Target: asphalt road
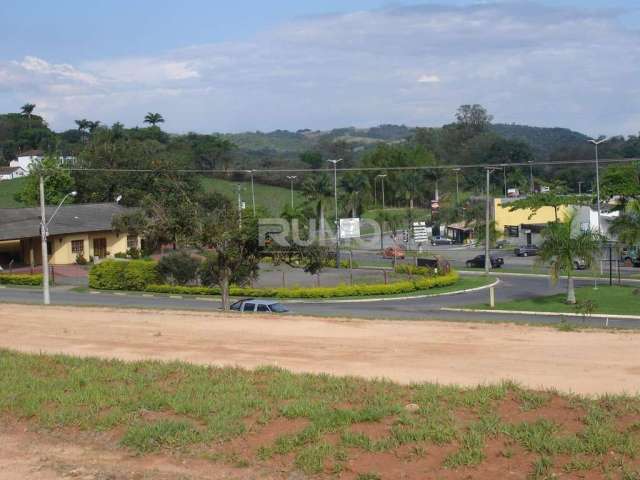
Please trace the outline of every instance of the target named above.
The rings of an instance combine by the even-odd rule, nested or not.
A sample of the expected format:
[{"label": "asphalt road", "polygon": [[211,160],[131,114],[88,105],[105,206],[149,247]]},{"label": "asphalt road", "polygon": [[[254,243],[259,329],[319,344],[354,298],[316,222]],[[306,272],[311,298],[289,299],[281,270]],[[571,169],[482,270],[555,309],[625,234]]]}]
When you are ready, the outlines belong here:
[{"label": "asphalt road", "polygon": [[[579,316],[568,315],[555,317],[529,315],[442,311],[443,307],[454,308],[488,303],[489,290],[484,290],[454,295],[409,299],[391,299],[382,301],[334,302],[284,302],[293,313],[321,316],[335,316],[370,319],[435,320],[462,321],[487,321],[538,324],[553,324],[565,319],[592,326],[602,326],[603,320],[599,318],[584,319]],[[69,287],[53,288],[51,295],[52,304],[64,305],[155,308],[162,309],[217,310],[220,306],[219,301],[212,299],[115,292],[90,293],[86,292],[74,292]],[[505,276],[500,277],[500,283],[496,288],[496,302],[550,295],[563,292],[565,287],[564,280],[553,286],[548,278],[527,276]],[[0,288],[0,302],[9,303],[27,303],[38,304],[42,302],[42,294],[39,289],[27,288]],[[634,320],[610,319],[609,327],[640,328],[640,322]],[[590,285],[591,281],[576,281],[576,285]]]}]

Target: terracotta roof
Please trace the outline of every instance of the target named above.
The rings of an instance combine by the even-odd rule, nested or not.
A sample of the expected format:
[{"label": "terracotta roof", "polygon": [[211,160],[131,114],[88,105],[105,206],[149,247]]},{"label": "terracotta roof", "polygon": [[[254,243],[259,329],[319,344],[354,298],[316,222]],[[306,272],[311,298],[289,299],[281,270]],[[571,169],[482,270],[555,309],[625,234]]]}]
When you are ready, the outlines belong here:
[{"label": "terracotta roof", "polygon": [[26,151],[17,153],[16,157],[35,156],[43,156],[44,152],[41,150],[28,150]]},{"label": "terracotta roof", "polygon": [[[114,203],[103,203],[99,204],[74,204],[61,207],[55,218],[50,224],[48,230],[50,235],[61,235],[87,232],[108,231],[112,230],[112,222],[115,215],[121,214],[131,210]],[[24,238],[39,237],[40,208],[24,208],[0,209],[0,240],[16,240]],[[55,210],[56,206],[46,206],[47,220]]]},{"label": "terracotta roof", "polygon": [[25,170],[21,167],[15,166],[17,167],[0,167],[0,175],[4,175],[13,173],[18,170]]}]

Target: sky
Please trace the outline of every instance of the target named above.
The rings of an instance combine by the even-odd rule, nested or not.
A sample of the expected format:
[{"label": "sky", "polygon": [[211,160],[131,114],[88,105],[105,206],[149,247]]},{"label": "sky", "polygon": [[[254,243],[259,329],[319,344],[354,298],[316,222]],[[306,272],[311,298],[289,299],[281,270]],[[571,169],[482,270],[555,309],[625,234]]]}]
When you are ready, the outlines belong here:
[{"label": "sky", "polygon": [[0,0],[0,112],[16,111],[26,102],[36,103],[36,109],[56,131],[74,127],[74,119],[85,118],[111,124],[119,120],[128,126],[141,125],[146,112],[159,112],[166,118],[165,129],[174,132],[230,132],[284,129],[326,129],[349,126],[364,127],[387,123],[435,127],[451,121],[459,104],[482,103],[498,122],[567,127],[592,135],[637,134],[640,130],[640,0],[423,1],[337,0],[234,0],[98,0],[91,2],[72,0]]}]

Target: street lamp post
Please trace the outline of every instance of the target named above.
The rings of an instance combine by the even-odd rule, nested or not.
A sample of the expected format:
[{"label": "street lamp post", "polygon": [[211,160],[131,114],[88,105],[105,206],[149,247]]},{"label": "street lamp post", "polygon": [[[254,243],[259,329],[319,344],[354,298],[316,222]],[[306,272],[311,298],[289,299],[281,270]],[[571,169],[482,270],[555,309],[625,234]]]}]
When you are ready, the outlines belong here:
[{"label": "street lamp post", "polygon": [[381,179],[381,186],[382,204],[382,208],[384,211],[385,207],[385,196],[384,183],[384,179],[388,176],[385,174],[380,174],[376,176]]},{"label": "street lamp post", "polygon": [[456,206],[459,205],[459,172],[462,170],[459,168],[455,168],[454,170],[455,174],[456,184]]},{"label": "street lamp post", "polygon": [[242,226],[242,207],[241,190],[241,186],[242,185],[238,184],[236,185],[237,191],[237,199],[239,227],[241,230]]},{"label": "street lamp post", "polygon": [[285,177],[290,180],[291,200],[291,207],[293,210],[294,206],[294,192],[293,188],[294,180],[298,177],[294,175],[290,176]]},{"label": "street lamp post", "polygon": [[334,168],[334,201],[335,215],[336,237],[336,268],[339,269],[340,267],[340,230],[338,210],[337,184],[337,163],[343,160],[341,159],[336,159],[334,160],[328,160],[328,162],[332,163]]},{"label": "street lamp post", "polygon": [[588,140],[590,143],[594,144],[595,148],[596,175],[596,186],[597,206],[598,228],[598,232],[601,233],[601,204],[600,193],[599,170],[599,154],[598,149],[599,145],[607,141],[609,139],[605,138],[604,139],[596,140],[592,139]]},{"label": "street lamp post", "polygon": [[40,202],[41,212],[41,222],[40,226],[41,238],[41,251],[42,259],[43,281],[43,302],[46,306],[50,304],[49,268],[48,259],[48,249],[47,245],[48,227],[56,215],[63,204],[69,196],[75,197],[78,193],[74,191],[67,194],[59,204],[49,220],[46,220],[46,214],[44,190],[44,176],[41,175],[39,179]]},{"label": "street lamp post", "polygon": [[535,189],[534,185],[533,172],[533,161],[529,160],[528,162],[530,167],[530,193],[533,194]]},{"label": "street lamp post", "polygon": [[255,194],[254,185],[254,174],[255,170],[247,170],[246,172],[250,174],[251,178],[251,182],[252,202],[252,209],[253,215],[255,218],[256,212]]},{"label": "street lamp post", "polygon": [[485,227],[485,274],[488,275],[491,267],[490,252],[489,245],[490,247],[490,175],[494,169],[488,168],[486,170],[486,192],[485,190],[486,198]]},{"label": "street lamp post", "polygon": [[503,175],[504,193],[504,198],[507,198],[508,195],[506,171],[506,166],[503,166]]},{"label": "street lamp post", "polygon": [[581,195],[582,195],[582,184],[584,183],[583,181],[579,181],[578,184],[578,194]]}]

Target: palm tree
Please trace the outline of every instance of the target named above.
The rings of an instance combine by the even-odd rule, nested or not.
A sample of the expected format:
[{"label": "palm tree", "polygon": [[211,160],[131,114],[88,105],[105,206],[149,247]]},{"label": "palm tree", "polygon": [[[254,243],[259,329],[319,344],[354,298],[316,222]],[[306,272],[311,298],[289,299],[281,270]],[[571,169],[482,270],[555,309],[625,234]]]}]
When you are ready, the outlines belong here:
[{"label": "palm tree", "polygon": [[28,118],[28,125],[30,129],[31,127],[31,117],[33,112],[36,107],[36,105],[31,103],[25,103],[21,108],[21,112],[22,114],[27,116]]},{"label": "palm tree", "polygon": [[156,113],[148,112],[144,119],[144,123],[147,123],[155,127],[158,123],[164,123],[164,120],[165,121],[163,117],[160,113]]},{"label": "palm tree", "polygon": [[317,202],[317,213],[319,217],[319,235],[320,241],[324,241],[325,237],[325,222],[324,218],[325,208],[325,203],[332,190],[332,186],[328,175],[324,173],[314,177],[306,179],[302,186],[303,192],[308,199],[313,202]]},{"label": "palm tree", "polygon": [[88,121],[87,123],[87,127],[89,131],[89,133],[94,133],[95,130],[100,126],[101,122],[99,121]]},{"label": "palm tree", "polygon": [[79,120],[75,120],[75,122],[77,126],[81,136],[83,142],[86,143],[87,137],[86,139],[86,134],[89,127],[90,122],[86,119],[81,119]]},{"label": "palm tree", "polygon": [[369,186],[367,177],[364,175],[350,172],[344,175],[343,175],[340,181],[340,185],[345,194],[346,206],[351,212],[353,218],[357,217],[359,208],[362,203],[365,194]]},{"label": "palm tree", "polygon": [[627,205],[625,209],[618,218],[616,218],[611,222],[610,231],[623,244],[631,246],[640,244],[640,200],[634,200],[627,203]]},{"label": "palm tree", "polygon": [[541,261],[550,263],[550,272],[552,280],[555,283],[563,272],[567,277],[567,293],[566,304],[576,304],[573,270],[582,259],[588,267],[592,264],[596,255],[601,249],[604,239],[599,233],[590,230],[582,231],[576,224],[577,213],[573,210],[560,222],[551,222],[542,232],[543,241],[539,251]]}]

